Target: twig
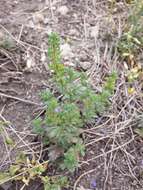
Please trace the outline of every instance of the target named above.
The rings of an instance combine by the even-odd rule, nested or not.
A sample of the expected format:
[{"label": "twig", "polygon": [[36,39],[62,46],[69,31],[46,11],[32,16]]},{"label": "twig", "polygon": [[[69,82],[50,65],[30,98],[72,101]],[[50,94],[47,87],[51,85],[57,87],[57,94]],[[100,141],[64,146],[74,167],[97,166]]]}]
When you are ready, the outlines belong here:
[{"label": "twig", "polygon": [[[82,178],[87,175],[95,171],[96,170],[98,169],[96,168],[93,169],[88,171],[79,176],[75,183],[74,184],[73,190],[76,190],[77,185],[81,179]],[[101,167],[103,164],[100,165],[100,166]]]},{"label": "twig", "polygon": [[131,140],[113,149],[108,151],[103,154],[103,153],[94,157],[87,160],[81,163],[80,166],[81,166],[86,163],[87,165],[89,161],[90,162],[94,160],[96,160],[96,159],[111,153],[112,152],[120,149],[125,146],[126,146],[131,143],[134,139],[133,137]]},{"label": "twig", "polygon": [[13,96],[3,93],[0,92],[0,96],[4,96],[4,97],[12,99],[17,100],[21,102],[23,102],[29,104],[40,106],[43,106],[40,104],[36,103],[29,100],[27,100]]}]

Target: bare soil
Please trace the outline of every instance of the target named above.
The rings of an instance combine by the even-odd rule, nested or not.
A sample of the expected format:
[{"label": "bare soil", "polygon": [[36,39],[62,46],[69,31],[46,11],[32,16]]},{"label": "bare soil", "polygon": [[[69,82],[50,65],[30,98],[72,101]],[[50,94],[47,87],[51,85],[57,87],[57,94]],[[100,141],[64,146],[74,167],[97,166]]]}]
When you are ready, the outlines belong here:
[{"label": "bare soil", "polygon": [[[16,144],[13,148],[5,144],[3,134],[0,135],[0,171],[6,170],[10,164],[14,162],[16,154],[22,150],[29,154],[33,151],[38,151],[41,146],[41,142],[35,141],[36,136],[32,131],[32,120],[44,109],[39,95],[42,90],[50,87],[50,77],[48,67],[47,49],[48,45],[47,39],[49,34],[53,31],[58,32],[62,39],[62,44],[70,43],[71,52],[63,56],[63,64],[71,66],[83,70],[88,74],[89,80],[96,91],[100,91],[101,85],[104,81],[106,76],[114,69],[119,73],[119,77],[115,94],[111,101],[111,105],[108,110],[97,118],[94,126],[86,127],[85,132],[86,156],[81,161],[79,169],[73,174],[69,174],[71,185],[70,189],[77,190],[85,190],[94,189],[91,185],[92,179],[97,182],[96,190],[143,190],[143,151],[142,146],[143,140],[134,133],[134,129],[137,125],[134,119],[137,114],[143,112],[143,101],[140,95],[142,86],[140,81],[136,84],[137,94],[131,95],[127,95],[127,86],[124,65],[122,60],[120,60],[115,47],[119,38],[122,33],[122,28],[127,17],[128,7],[124,2],[120,1],[116,3],[115,8],[111,11],[109,2],[100,0],[42,0],[20,0],[16,1],[6,0],[1,0],[0,3],[0,66],[0,120],[9,121],[6,131]],[[43,186],[34,180],[25,190],[43,190]],[[10,184],[1,186],[1,190],[13,190],[21,188],[21,184]],[[5,46],[5,39],[8,39],[8,46]]]}]

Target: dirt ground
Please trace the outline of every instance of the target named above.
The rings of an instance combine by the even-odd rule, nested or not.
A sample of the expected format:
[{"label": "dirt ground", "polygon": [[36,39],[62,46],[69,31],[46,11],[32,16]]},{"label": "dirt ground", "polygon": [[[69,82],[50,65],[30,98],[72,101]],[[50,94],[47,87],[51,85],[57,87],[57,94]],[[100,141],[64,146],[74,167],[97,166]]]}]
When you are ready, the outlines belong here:
[{"label": "dirt ground", "polygon": [[[81,160],[80,167],[73,175],[70,175],[71,181],[71,189],[76,190],[92,190],[91,181],[95,180],[97,184],[95,189],[100,190],[143,190],[143,158],[142,139],[133,132],[137,124],[134,119],[137,113],[143,112],[143,102],[142,97],[138,94],[128,95],[127,90],[127,86],[123,63],[115,49],[115,46],[122,33],[122,25],[124,25],[128,8],[123,1],[117,2],[115,7],[111,13],[109,2],[104,0],[36,0],[1,0],[0,3],[0,97],[0,120],[9,122],[6,131],[15,142],[15,146],[11,148],[4,141],[4,136],[0,134],[0,170],[3,171],[13,162],[17,153],[22,150],[29,154],[33,151],[37,151],[41,146],[40,142],[35,141],[36,135],[31,131],[32,127],[32,120],[44,109],[39,95],[42,90],[50,87],[47,52],[48,42],[48,35],[53,31],[57,32],[62,38],[63,56],[63,64],[71,66],[83,70],[88,74],[89,80],[96,91],[99,91],[106,75],[110,74],[112,70],[116,70],[119,74],[115,95],[111,100],[111,105],[105,113],[97,118],[95,125],[85,129],[86,156]],[[9,190],[20,189],[19,186],[9,184],[1,187],[2,190]],[[36,182],[24,189],[42,190],[43,188]],[[136,84],[137,92],[142,90],[141,83]]]}]

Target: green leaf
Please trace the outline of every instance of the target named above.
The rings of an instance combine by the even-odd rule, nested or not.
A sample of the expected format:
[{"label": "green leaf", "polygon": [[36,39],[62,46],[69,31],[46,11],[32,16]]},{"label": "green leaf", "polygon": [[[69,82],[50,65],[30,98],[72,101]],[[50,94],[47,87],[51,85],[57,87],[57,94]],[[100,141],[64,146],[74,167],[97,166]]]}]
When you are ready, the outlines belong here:
[{"label": "green leaf", "polygon": [[19,164],[25,164],[27,162],[27,158],[25,154],[22,152],[20,152],[16,158],[15,164],[16,162],[17,166]]},{"label": "green leaf", "polygon": [[7,138],[6,136],[5,141],[7,145],[12,145],[10,146],[14,145],[14,142],[12,138],[8,137]]},{"label": "green leaf", "polygon": [[48,90],[44,91],[40,94],[42,99],[45,103],[49,101],[53,96],[53,94],[49,91],[51,90]]},{"label": "green leaf", "polygon": [[33,131],[38,134],[43,135],[44,133],[44,129],[42,127],[42,119],[40,118],[36,118],[38,119],[33,120],[33,124],[34,126]]},{"label": "green leaf", "polygon": [[143,138],[143,129],[135,129],[134,131],[141,137]]},{"label": "green leaf", "polygon": [[7,172],[0,172],[0,184],[2,184],[6,182],[8,180],[10,180],[8,179],[12,176]]},{"label": "green leaf", "polygon": [[20,165],[11,165],[9,169],[9,172],[11,176],[12,176],[16,175],[17,171],[19,171],[21,167]]}]

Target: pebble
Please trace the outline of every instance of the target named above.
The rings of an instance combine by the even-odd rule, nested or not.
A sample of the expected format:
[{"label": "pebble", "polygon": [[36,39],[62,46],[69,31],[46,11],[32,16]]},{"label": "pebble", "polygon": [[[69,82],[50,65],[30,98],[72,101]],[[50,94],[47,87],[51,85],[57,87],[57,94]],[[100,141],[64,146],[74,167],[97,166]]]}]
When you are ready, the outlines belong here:
[{"label": "pebble", "polygon": [[79,66],[85,71],[86,71],[91,68],[92,64],[89,62],[79,62]]},{"label": "pebble", "polygon": [[61,52],[61,56],[64,58],[66,58],[69,59],[67,58],[73,57],[72,49],[71,48],[69,44],[68,43],[64,43],[66,44],[62,44],[60,47]]},{"label": "pebble", "polygon": [[34,23],[44,23],[44,18],[43,14],[37,13],[33,16]]},{"label": "pebble", "polygon": [[97,25],[90,28],[90,36],[96,38],[98,37],[99,33],[99,25]]},{"label": "pebble", "polygon": [[70,35],[74,35],[74,36],[78,34],[78,31],[75,29],[71,29],[69,32]]},{"label": "pebble", "polygon": [[44,18],[44,23],[46,26],[49,22],[49,18]]},{"label": "pebble", "polygon": [[14,4],[18,4],[18,1],[16,0],[14,2]]},{"label": "pebble", "polygon": [[61,15],[65,16],[69,11],[68,7],[64,5],[65,6],[60,6],[57,10]]}]

